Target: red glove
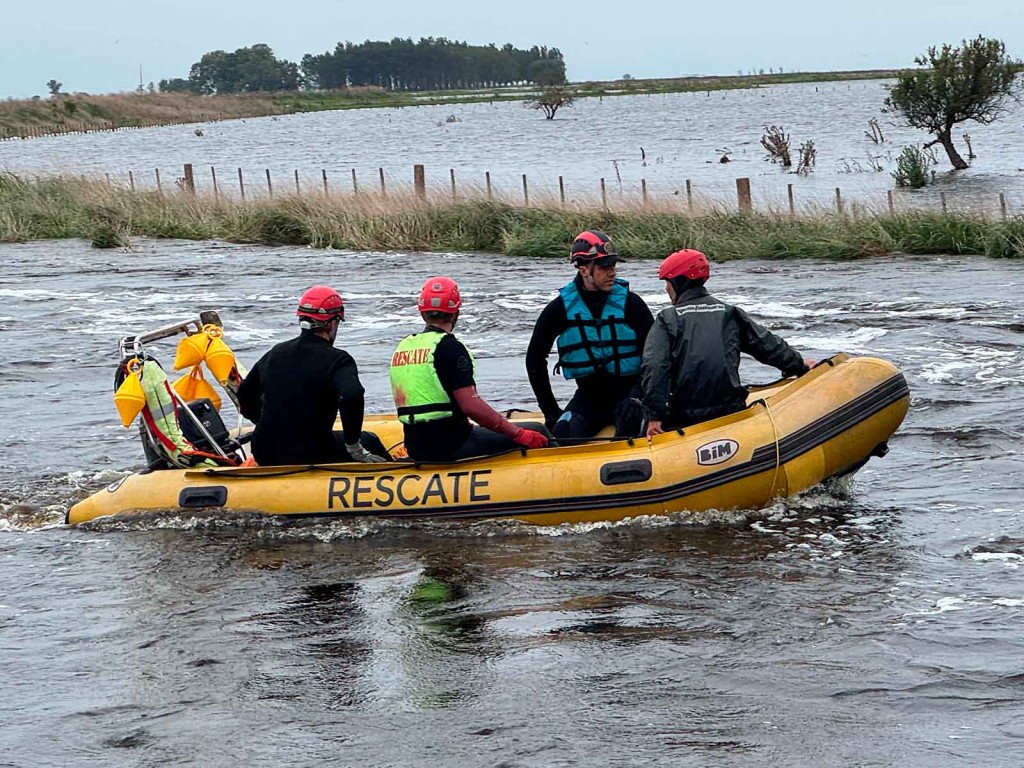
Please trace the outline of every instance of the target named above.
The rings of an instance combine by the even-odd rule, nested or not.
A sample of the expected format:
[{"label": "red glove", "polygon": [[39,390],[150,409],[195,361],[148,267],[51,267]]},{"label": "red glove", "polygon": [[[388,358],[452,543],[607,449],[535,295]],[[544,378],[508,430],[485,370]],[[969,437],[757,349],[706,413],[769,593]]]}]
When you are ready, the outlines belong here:
[{"label": "red glove", "polygon": [[542,448],[548,445],[548,439],[542,433],[529,429],[520,428],[513,438],[516,443],[527,448]]}]

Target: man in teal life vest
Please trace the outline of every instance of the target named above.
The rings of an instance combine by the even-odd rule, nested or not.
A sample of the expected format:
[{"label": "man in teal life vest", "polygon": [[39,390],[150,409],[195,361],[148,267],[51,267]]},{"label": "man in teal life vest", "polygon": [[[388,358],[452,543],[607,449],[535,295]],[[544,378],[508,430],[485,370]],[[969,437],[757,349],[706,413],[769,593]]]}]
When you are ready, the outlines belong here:
[{"label": "man in teal life vest", "polygon": [[474,363],[472,355],[452,333],[458,318],[462,302],[457,284],[448,277],[434,277],[426,281],[419,296],[418,307],[426,326],[421,332],[408,336],[400,342],[393,355],[390,370],[391,387],[399,418],[402,423],[408,455],[416,461],[449,461],[470,456],[489,455],[518,447],[541,448],[548,444],[547,437],[540,432],[512,424],[484,401],[477,392],[474,377]]},{"label": "man in teal life vest", "polygon": [[[571,246],[570,260],[577,270],[576,276],[541,313],[535,325],[526,355],[526,366],[530,382],[547,424],[555,437],[584,438],[592,436],[606,426],[614,424],[616,436],[638,436],[644,416],[638,402],[641,355],[647,335],[653,324],[653,316],[643,299],[628,289],[628,282],[616,277],[616,264],[620,260],[607,235],[598,230],[586,230],[578,235]],[[547,357],[557,339],[558,361],[555,370],[576,383],[578,389],[563,411],[554,397],[547,370]]]}]

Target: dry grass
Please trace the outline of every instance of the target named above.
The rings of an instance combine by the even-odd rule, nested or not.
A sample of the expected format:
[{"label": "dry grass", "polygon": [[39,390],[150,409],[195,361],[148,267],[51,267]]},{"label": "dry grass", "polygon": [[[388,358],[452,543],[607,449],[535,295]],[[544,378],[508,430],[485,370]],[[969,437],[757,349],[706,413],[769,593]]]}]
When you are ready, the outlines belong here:
[{"label": "dry grass", "polygon": [[741,215],[728,210],[723,202],[698,199],[690,211],[685,201],[663,200],[644,205],[642,200],[618,199],[608,209],[593,200],[577,200],[564,206],[550,196],[534,197],[529,208],[497,194],[489,201],[484,191],[468,196],[464,189],[458,200],[437,190],[423,200],[408,189],[329,196],[321,192],[245,200],[184,192],[134,192],[95,180],[25,179],[0,175],[0,241],[78,237],[89,239],[95,246],[130,248],[134,237],[154,237],[302,245],[366,251],[409,250],[502,252],[510,255],[564,257],[572,237],[583,228],[598,227],[608,232],[624,255],[658,259],[681,247],[696,247],[714,259],[810,257],[847,258],[879,256],[891,253],[955,253],[1010,257],[1024,256],[1024,218],[996,222],[974,214],[909,212],[892,215],[852,205],[848,216],[822,210],[795,217],[776,212]]}]

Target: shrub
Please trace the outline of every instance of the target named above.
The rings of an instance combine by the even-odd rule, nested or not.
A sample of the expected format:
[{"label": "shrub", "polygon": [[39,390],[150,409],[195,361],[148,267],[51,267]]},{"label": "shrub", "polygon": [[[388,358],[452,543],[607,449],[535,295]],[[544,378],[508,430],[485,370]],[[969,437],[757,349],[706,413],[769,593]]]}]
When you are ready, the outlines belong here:
[{"label": "shrub", "polygon": [[897,160],[896,170],[891,174],[899,187],[923,188],[928,183],[930,170],[932,162],[931,157],[922,149],[915,146],[907,146],[903,150]]}]

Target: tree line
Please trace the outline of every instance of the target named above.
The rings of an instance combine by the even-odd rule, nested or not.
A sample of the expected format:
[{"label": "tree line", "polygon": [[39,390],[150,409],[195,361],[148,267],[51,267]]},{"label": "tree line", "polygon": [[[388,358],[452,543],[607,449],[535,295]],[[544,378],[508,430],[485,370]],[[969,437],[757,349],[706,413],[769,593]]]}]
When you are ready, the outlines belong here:
[{"label": "tree line", "polygon": [[444,38],[423,38],[416,42],[395,37],[391,42],[369,41],[359,44],[339,42],[333,51],[303,57],[300,65],[276,57],[268,44],[258,44],[231,52],[219,50],[207,53],[191,66],[189,77],[160,80],[159,88],[163,92],[189,92],[202,94],[333,89],[355,86],[376,86],[389,90],[441,90],[489,87],[519,83],[530,83],[548,86],[566,82],[563,56],[558,49],[535,45],[529,49],[519,49],[510,44],[473,45]]}]

